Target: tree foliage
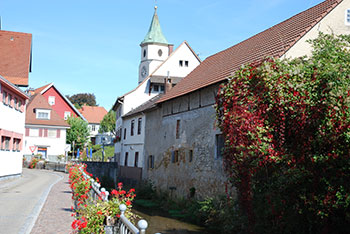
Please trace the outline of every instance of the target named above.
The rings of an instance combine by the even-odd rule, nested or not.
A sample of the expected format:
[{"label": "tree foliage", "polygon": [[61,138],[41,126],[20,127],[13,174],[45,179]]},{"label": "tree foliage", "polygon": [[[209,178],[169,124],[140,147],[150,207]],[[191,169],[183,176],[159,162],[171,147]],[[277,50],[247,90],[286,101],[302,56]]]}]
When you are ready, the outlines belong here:
[{"label": "tree foliage", "polygon": [[67,135],[66,140],[68,144],[73,144],[74,141],[75,149],[79,149],[82,150],[89,139],[90,132],[88,128],[88,123],[80,118],[70,117],[69,117],[67,121],[70,126],[70,127],[67,131]]},{"label": "tree foliage", "polygon": [[90,93],[80,93],[71,96],[67,95],[66,97],[74,104],[76,108],[80,109],[83,105],[93,106],[97,106],[96,102],[96,98],[94,94]]},{"label": "tree foliage", "polygon": [[312,41],[313,51],[311,58],[300,58],[292,60],[268,59],[261,62],[244,66],[219,90],[216,107],[219,125],[225,137],[224,164],[232,182],[237,189],[240,211],[247,221],[239,226],[244,233],[350,233],[350,214],[349,210],[350,200],[350,125],[350,52],[350,37],[320,34],[318,38]]},{"label": "tree foliage", "polygon": [[116,135],[115,127],[116,125],[116,115],[115,111],[111,110],[104,116],[104,117],[100,123],[99,133],[104,133],[111,132],[115,137]]}]

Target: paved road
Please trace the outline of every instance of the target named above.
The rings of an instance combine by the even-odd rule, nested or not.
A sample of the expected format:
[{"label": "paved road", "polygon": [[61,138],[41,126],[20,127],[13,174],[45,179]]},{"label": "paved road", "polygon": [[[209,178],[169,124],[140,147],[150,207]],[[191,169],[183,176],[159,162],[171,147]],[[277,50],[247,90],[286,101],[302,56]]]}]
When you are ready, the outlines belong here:
[{"label": "paved road", "polygon": [[51,190],[44,205],[38,218],[32,230],[31,234],[67,234],[72,233],[71,224],[74,219],[71,215],[72,214],[71,207],[73,205],[72,200],[72,195],[71,190],[68,183],[68,174],[60,173],[64,178],[54,185]]},{"label": "paved road", "polygon": [[26,234],[30,232],[43,206],[52,186],[63,178],[59,174],[48,171],[40,170],[32,170],[23,168],[23,173],[21,178],[0,182],[0,234]]}]

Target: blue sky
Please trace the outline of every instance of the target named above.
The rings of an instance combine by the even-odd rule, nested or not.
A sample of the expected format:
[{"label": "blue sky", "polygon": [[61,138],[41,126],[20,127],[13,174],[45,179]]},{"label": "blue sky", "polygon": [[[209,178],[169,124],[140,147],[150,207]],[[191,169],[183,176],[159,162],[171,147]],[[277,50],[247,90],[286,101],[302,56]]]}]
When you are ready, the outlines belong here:
[{"label": "blue sky", "polygon": [[[66,95],[72,95],[78,93],[94,93],[98,104],[109,110],[115,102],[116,98],[136,87],[138,79],[138,68],[141,54],[139,44],[147,33],[154,11],[155,0],[130,0],[126,1],[116,0],[100,0],[0,0],[0,15],[2,19],[2,30],[24,32],[33,34],[33,61],[32,72],[29,77],[29,86],[35,88],[53,82],[58,89]],[[321,0],[248,0],[243,1],[233,0],[157,0],[158,14],[163,33],[169,42],[177,46],[186,40],[202,60],[209,56],[234,45],[288,18],[323,1]]]}]

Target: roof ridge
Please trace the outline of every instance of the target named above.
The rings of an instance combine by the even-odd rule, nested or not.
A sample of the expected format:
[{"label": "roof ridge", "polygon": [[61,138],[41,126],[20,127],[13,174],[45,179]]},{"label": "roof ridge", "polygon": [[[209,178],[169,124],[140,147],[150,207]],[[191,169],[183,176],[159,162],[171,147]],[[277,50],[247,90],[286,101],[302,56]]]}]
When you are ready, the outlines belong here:
[{"label": "roof ridge", "polygon": [[214,54],[206,58],[202,63],[183,79],[172,89],[157,102],[159,103],[186,94],[219,82],[225,79],[242,65],[251,62],[262,59],[267,56],[281,57],[316,25],[344,0],[326,0],[320,3],[284,20],[281,22],[268,28],[263,31],[252,36],[236,44]]}]

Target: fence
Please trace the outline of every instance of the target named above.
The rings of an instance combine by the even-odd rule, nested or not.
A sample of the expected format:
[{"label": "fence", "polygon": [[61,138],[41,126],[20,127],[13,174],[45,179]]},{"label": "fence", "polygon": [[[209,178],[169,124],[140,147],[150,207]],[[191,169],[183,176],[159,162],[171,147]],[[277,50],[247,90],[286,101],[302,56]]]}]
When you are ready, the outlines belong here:
[{"label": "fence", "polygon": [[[148,226],[148,224],[146,220],[140,220],[137,225],[138,225],[139,229],[132,224],[125,216],[124,214],[126,210],[126,205],[122,204],[119,206],[121,213],[121,214],[118,222],[116,226],[106,226],[105,229],[106,234],[145,234]],[[108,201],[109,192],[107,191],[103,188],[100,189],[100,184],[95,181],[81,169],[80,169],[85,179],[87,179],[91,181],[91,185],[92,189],[90,190],[91,196],[94,200],[100,198],[104,201]]]}]

